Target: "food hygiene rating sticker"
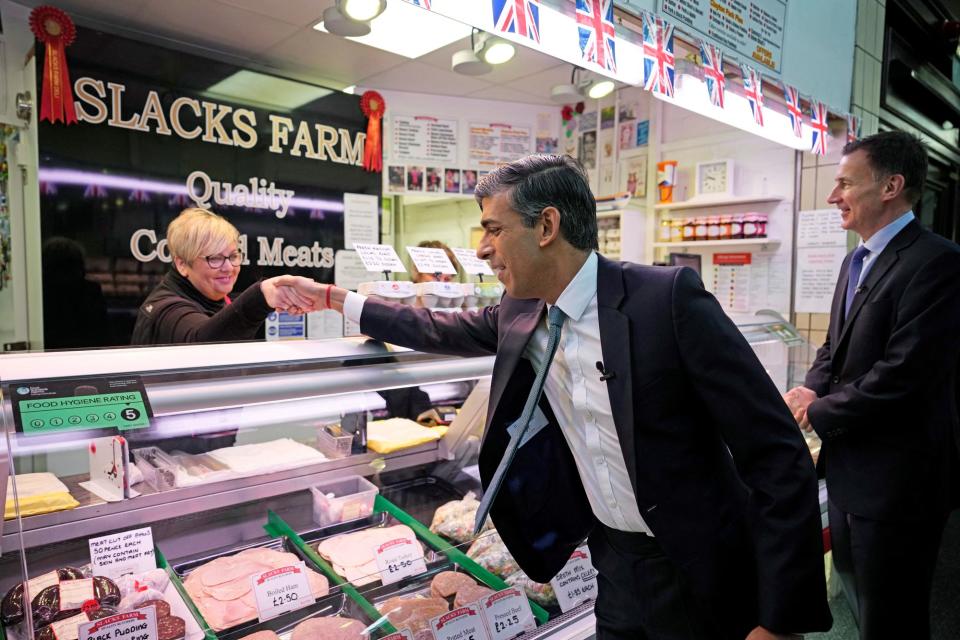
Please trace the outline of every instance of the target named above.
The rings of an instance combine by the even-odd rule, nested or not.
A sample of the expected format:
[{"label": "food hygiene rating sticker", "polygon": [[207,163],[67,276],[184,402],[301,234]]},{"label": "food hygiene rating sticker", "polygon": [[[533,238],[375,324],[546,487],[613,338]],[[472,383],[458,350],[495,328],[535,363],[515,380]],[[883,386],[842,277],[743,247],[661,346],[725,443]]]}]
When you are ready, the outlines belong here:
[{"label": "food hygiene rating sticker", "polygon": [[61,380],[45,382],[16,383],[9,385],[9,395],[12,400],[16,430],[29,436],[66,431],[107,428],[116,428],[120,431],[148,427],[152,413],[144,386],[139,376],[123,376]]}]

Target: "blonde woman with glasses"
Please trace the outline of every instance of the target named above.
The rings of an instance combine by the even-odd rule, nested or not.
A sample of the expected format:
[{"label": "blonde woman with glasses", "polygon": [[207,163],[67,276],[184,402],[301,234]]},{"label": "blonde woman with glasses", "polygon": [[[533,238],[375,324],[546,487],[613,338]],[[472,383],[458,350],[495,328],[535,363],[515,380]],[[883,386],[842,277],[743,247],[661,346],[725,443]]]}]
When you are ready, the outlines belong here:
[{"label": "blonde woman with glasses", "polygon": [[298,313],[310,310],[310,303],[295,292],[292,286],[300,281],[311,282],[306,278],[284,275],[262,280],[250,286],[233,301],[228,296],[237,281],[243,256],[238,247],[239,231],[223,217],[205,209],[187,208],[169,224],[166,236],[174,267],[148,296],[139,309],[131,344],[144,345],[243,340],[253,339],[266,317],[274,310]]}]

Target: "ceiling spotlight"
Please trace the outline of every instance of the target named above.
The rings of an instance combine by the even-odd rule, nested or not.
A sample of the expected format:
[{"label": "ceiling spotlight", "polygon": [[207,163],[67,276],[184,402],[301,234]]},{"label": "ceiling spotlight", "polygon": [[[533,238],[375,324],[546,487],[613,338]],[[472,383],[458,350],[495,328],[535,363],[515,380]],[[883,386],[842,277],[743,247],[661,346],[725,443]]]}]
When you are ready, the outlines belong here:
[{"label": "ceiling spotlight", "polygon": [[477,56],[472,49],[464,49],[454,53],[452,57],[452,70],[458,73],[465,75],[473,76],[485,74],[492,70],[492,66]]},{"label": "ceiling spotlight", "polygon": [[379,16],[386,9],[386,0],[337,0],[336,5],[342,14],[349,19],[359,22],[367,22]]},{"label": "ceiling spotlight", "polygon": [[587,97],[594,99],[600,99],[610,94],[615,89],[615,84],[612,80],[606,79],[592,81],[587,90]]},{"label": "ceiling spotlight", "polygon": [[508,41],[500,37],[484,32],[479,35],[475,51],[486,63],[493,65],[497,65],[505,63],[512,59],[516,52],[515,46]]}]

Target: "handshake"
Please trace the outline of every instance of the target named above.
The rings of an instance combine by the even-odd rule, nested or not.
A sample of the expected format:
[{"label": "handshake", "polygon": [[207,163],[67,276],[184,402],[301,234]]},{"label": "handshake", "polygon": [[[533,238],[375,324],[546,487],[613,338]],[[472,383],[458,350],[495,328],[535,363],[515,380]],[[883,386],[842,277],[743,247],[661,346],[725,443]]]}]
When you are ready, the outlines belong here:
[{"label": "handshake", "polygon": [[809,420],[807,409],[812,402],[817,399],[817,394],[812,390],[803,386],[799,386],[793,388],[783,395],[783,399],[787,405],[801,429],[807,432],[811,432],[813,428]]},{"label": "handshake", "polygon": [[281,275],[261,281],[260,288],[268,305],[276,310],[297,315],[320,310],[331,309],[342,312],[343,303],[346,297],[347,290],[335,286],[319,283],[309,278],[290,275]]}]

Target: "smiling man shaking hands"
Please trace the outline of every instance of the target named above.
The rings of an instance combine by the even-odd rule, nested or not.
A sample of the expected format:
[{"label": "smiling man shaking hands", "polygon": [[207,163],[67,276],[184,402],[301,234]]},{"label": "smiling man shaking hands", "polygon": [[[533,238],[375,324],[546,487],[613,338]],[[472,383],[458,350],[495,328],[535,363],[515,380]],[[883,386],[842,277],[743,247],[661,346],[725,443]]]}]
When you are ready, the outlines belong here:
[{"label": "smiling man shaking hands", "polygon": [[598,574],[597,637],[601,639],[700,640],[782,638],[831,626],[826,600],[816,477],[806,445],[777,391],[743,337],[693,271],[613,262],[597,254],[596,204],[581,167],[569,157],[541,154],[516,161],[485,176],[475,188],[484,232],[477,256],[488,260],[507,290],[499,305],[474,312],[444,314],[387,303],[321,284],[301,293],[358,321],[364,334],[423,351],[465,355],[497,354],[479,466],[494,525],[521,567],[534,581],[547,582],[587,538]]}]

